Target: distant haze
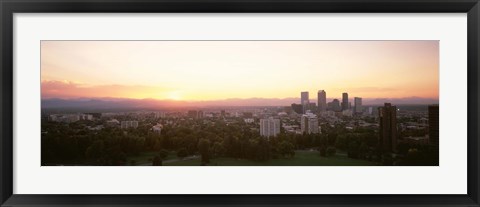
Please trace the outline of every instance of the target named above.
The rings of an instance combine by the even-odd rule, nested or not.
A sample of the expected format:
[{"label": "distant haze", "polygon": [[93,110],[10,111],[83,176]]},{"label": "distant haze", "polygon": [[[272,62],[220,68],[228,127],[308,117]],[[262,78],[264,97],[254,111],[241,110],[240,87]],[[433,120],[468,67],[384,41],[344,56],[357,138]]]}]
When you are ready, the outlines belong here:
[{"label": "distant haze", "polygon": [[[293,103],[299,103],[299,98],[271,99],[254,98],[248,99],[230,99],[206,101],[181,101],[165,100],[143,99],[119,99],[111,98],[97,99],[81,98],[79,99],[46,99],[42,100],[42,109],[65,108],[76,108],[99,109],[125,108],[148,109],[160,109],[183,108],[223,107],[228,106],[289,106]],[[363,105],[382,105],[386,102],[389,102],[395,105],[418,104],[438,104],[438,100],[413,97],[408,98],[388,99],[363,99]],[[315,100],[311,100],[311,102],[316,102]]]}]

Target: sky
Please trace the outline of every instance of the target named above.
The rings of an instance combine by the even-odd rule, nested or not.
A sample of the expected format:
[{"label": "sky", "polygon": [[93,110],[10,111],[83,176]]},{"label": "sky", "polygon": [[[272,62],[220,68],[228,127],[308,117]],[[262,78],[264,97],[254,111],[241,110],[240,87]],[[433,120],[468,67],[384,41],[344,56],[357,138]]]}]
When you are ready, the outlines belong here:
[{"label": "sky", "polygon": [[315,99],[318,90],[325,90],[328,98],[341,98],[342,92],[348,92],[350,97],[375,98],[405,98],[412,97],[438,99],[439,93],[439,41],[434,41],[41,41],[41,63],[42,99],[57,98],[67,99],[84,98],[119,98],[200,101],[220,100],[234,98],[246,99],[251,98],[283,98],[300,97],[300,91],[310,91],[310,99]]}]

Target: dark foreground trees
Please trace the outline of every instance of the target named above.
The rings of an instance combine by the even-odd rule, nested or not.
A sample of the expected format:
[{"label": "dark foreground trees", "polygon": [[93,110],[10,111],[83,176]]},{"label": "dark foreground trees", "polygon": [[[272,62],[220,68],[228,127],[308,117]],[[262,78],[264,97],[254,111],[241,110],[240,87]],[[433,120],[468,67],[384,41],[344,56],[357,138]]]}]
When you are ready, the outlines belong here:
[{"label": "dark foreground trees", "polygon": [[[260,162],[272,159],[289,159],[295,156],[295,150],[304,150],[319,149],[319,156],[327,157],[334,156],[338,153],[347,153],[350,158],[368,160],[382,164],[397,165],[430,165],[438,161],[438,153],[432,148],[417,146],[408,146],[398,145],[399,151],[397,156],[384,155],[376,146],[378,142],[376,132],[370,129],[357,129],[348,131],[341,127],[322,126],[322,134],[304,134],[282,133],[275,137],[261,137],[257,131],[252,130],[253,126],[243,123],[241,119],[236,123],[227,124],[220,120],[205,123],[201,120],[187,120],[183,122],[179,121],[175,126],[166,125],[160,134],[153,133],[146,127],[135,129],[105,128],[99,131],[89,130],[80,123],[67,124],[42,121],[42,130],[49,133],[42,133],[42,165],[132,165],[137,164],[126,158],[148,152],[171,152],[181,159],[193,155],[201,155],[201,163],[207,165],[212,159],[224,157],[239,159],[246,159]],[[162,165],[167,157],[158,154],[150,158],[152,165]]]},{"label": "dark foreground trees", "polygon": [[[270,159],[290,158],[295,156],[295,150],[315,147],[319,143],[331,143],[334,138],[327,139],[321,134],[314,135],[281,134],[276,137],[262,137],[256,132],[251,130],[252,126],[240,122],[228,125],[219,120],[213,125],[203,123],[199,121],[189,121],[181,123],[174,127],[166,125],[160,134],[156,134],[149,131],[147,127],[135,129],[105,128],[98,131],[89,130],[80,123],[65,124],[45,121],[42,125],[42,131],[49,132],[42,135],[42,164],[47,165],[128,165],[139,164],[126,159],[130,156],[134,156],[144,152],[172,151],[181,159],[190,155],[201,154],[202,164],[208,164],[212,158],[227,157],[257,161],[266,161]],[[161,165],[167,157],[159,154],[151,158],[152,165]]]},{"label": "dark foreground trees", "polygon": [[164,150],[160,150],[158,154],[153,158],[152,165],[155,166],[161,166],[163,165],[163,161],[168,155],[168,151]]},{"label": "dark foreground trees", "polygon": [[179,151],[178,149],[177,156],[178,157],[181,159],[182,159],[188,156],[188,152],[186,148],[181,148]]},{"label": "dark foreground trees", "polygon": [[202,139],[199,141],[198,148],[201,155],[201,164],[204,165],[208,164],[210,161],[210,141],[206,139]]}]

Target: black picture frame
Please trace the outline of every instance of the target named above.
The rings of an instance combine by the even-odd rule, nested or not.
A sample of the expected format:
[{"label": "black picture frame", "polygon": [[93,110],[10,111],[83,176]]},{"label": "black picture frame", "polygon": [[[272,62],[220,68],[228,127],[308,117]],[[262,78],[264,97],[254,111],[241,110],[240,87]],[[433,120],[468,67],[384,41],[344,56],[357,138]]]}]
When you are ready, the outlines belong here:
[{"label": "black picture frame", "polygon": [[[139,0],[86,0],[82,1],[74,0],[0,0],[1,18],[1,43],[0,60],[1,64],[0,105],[1,124],[0,128],[1,138],[0,181],[1,185],[0,194],[0,200],[1,206],[142,206],[271,206],[275,205],[290,206],[369,206],[376,205],[385,206],[389,205],[404,206],[480,206],[479,195],[479,132],[480,128],[478,123],[479,111],[479,50],[480,46],[479,35],[480,6],[478,0],[321,0]],[[27,195],[13,194],[13,116],[13,38],[13,13],[115,13],[117,12],[154,13],[154,12],[181,13],[193,12],[197,13],[256,13],[260,12],[271,13],[314,13],[318,12],[343,13],[467,13],[468,35],[468,168],[468,193],[464,195]]]}]

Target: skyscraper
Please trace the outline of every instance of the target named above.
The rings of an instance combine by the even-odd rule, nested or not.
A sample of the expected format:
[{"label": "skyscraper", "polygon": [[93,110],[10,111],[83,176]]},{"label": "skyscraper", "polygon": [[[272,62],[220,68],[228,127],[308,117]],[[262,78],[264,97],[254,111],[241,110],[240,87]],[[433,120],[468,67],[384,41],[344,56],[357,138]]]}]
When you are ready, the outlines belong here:
[{"label": "skyscraper", "polygon": [[301,130],[303,133],[310,134],[314,134],[319,133],[319,128],[317,116],[311,113],[307,113],[307,114],[302,115],[301,120]]},{"label": "skyscraper", "polygon": [[385,103],[383,107],[378,107],[379,117],[379,135],[380,133],[379,142],[382,150],[386,152],[395,152],[397,143],[397,126],[396,113],[397,109],[396,106],[392,106],[391,103]]},{"label": "skyscraper", "polygon": [[331,105],[330,109],[331,107],[331,111],[332,110],[336,112],[337,112],[341,111],[340,102],[338,99],[334,99],[331,103],[330,101]]},{"label": "skyscraper", "polygon": [[310,112],[315,113],[316,112],[318,108],[317,109],[316,103],[312,102],[314,103],[309,103],[307,108],[307,112],[309,109]]},{"label": "skyscraper", "polygon": [[280,133],[280,119],[275,119],[272,117],[265,119],[260,119],[260,135],[266,137],[274,137]]},{"label": "skyscraper", "polygon": [[318,101],[317,106],[318,106],[318,110],[319,112],[323,112],[326,111],[327,107],[326,95],[326,91],[322,90],[319,90],[317,94]]},{"label": "skyscraper", "polygon": [[354,113],[357,114],[362,113],[363,111],[362,102],[362,98],[358,97],[355,97],[354,100]]},{"label": "skyscraper", "polygon": [[428,108],[428,112],[429,132],[429,143],[433,145],[439,145],[439,106],[437,105],[429,105]]},{"label": "skyscraper", "polygon": [[303,92],[301,92],[301,103],[303,107],[303,113],[305,113],[308,108],[309,104],[309,92],[305,91]]},{"label": "skyscraper", "polygon": [[347,104],[349,103],[348,98],[348,93],[344,92],[346,93],[342,93],[342,102],[341,104],[342,110],[347,110],[349,105]]},{"label": "skyscraper", "polygon": [[303,105],[299,104],[297,104],[293,103],[292,105],[291,103],[291,107],[294,112],[298,114],[303,114]]}]

